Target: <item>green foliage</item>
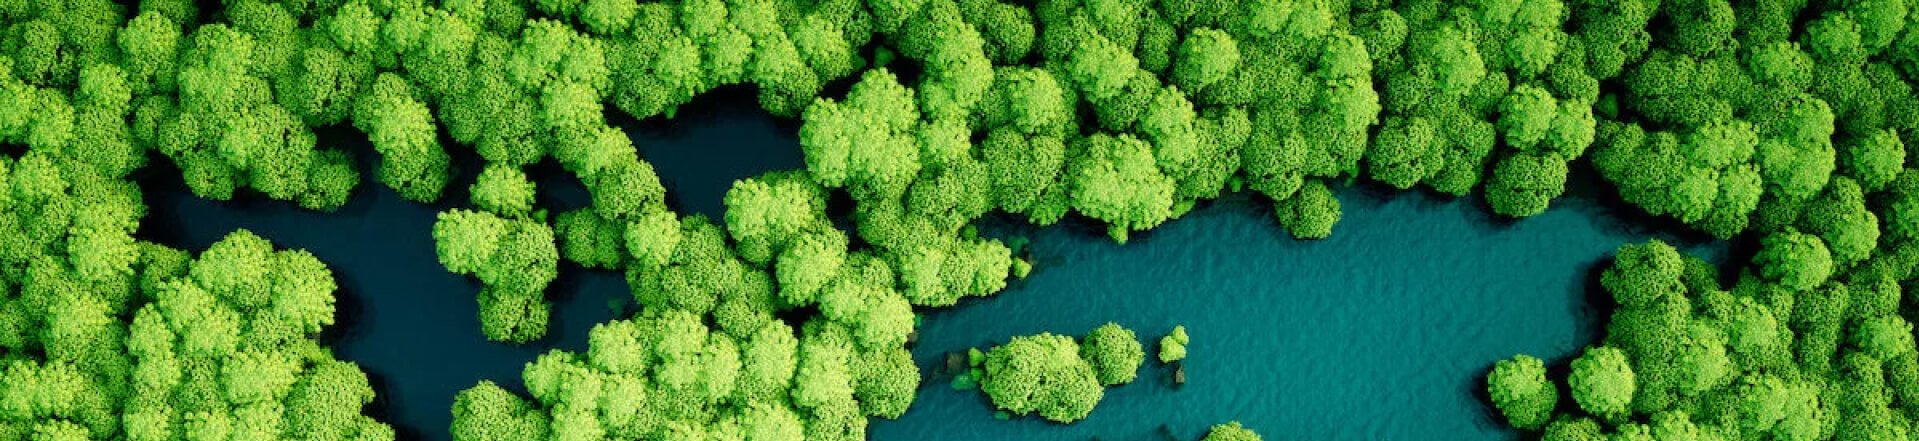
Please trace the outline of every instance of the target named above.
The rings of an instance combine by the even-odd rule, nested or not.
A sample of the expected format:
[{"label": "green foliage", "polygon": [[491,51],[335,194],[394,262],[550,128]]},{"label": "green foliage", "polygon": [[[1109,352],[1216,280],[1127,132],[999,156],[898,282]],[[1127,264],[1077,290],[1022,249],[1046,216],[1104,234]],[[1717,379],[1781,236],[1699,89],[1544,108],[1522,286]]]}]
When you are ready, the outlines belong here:
[{"label": "green foliage", "polygon": [[1158,359],[1163,363],[1170,363],[1184,360],[1187,354],[1186,346],[1190,343],[1190,339],[1183,325],[1175,326],[1170,333],[1159,340]]},{"label": "green foliage", "polygon": [[1789,229],[1766,236],[1761,242],[1761,248],[1753,259],[1758,275],[1791,290],[1805,290],[1825,281],[1833,271],[1832,256],[1825,242],[1818,237]]},{"label": "green foliage", "polygon": [[1144,350],[1135,333],[1114,323],[1108,323],[1091,331],[1083,340],[1080,347],[1081,355],[1095,370],[1102,385],[1111,386],[1129,383],[1137,376],[1138,369],[1144,359]]},{"label": "green foliage", "polygon": [[454,273],[472,275],[486,286],[479,292],[481,325],[489,339],[508,342],[526,342],[544,336],[549,312],[544,296],[544,288],[556,277],[558,255],[552,230],[543,223],[525,219],[504,219],[489,213],[456,209],[439,214],[433,233],[440,262]]},{"label": "green foliage", "polygon": [[1526,217],[1543,213],[1551,200],[1563,193],[1568,173],[1567,163],[1552,155],[1540,156],[1528,154],[1521,154],[1502,159],[1495,167],[1492,175],[1486,185],[1487,200],[1493,211],[1505,215],[1517,217]]},{"label": "green foliage", "polygon": [[1213,426],[1201,441],[1262,441],[1261,437],[1249,429],[1244,428],[1239,422],[1235,421]]},{"label": "green foliage", "polygon": [[918,148],[911,137],[918,123],[919,113],[914,103],[913,91],[900,85],[892,73],[882,68],[866,72],[842,102],[823,98],[807,108],[800,136],[809,172],[820,185],[830,188],[849,186],[858,200],[883,200],[900,196],[919,170]]},{"label": "green foliage", "polygon": [[[332,320],[335,285],[327,268],[304,250],[276,250],[263,239],[241,230],[214,244],[196,260],[178,262],[186,267],[152,286],[129,327],[93,328],[88,339],[126,339],[126,353],[96,354],[78,371],[61,361],[42,364],[17,360],[6,370],[11,387],[77,387],[65,392],[71,401],[48,401],[36,415],[67,418],[80,423],[77,440],[108,436],[123,427],[128,439],[172,439],[171,431],[217,430],[248,439],[271,439],[299,431],[304,438],[318,440],[392,440],[391,428],[359,413],[374,398],[364,373],[352,364],[334,360],[314,339]],[[70,318],[57,321],[47,347],[57,359],[72,351],[85,351],[89,345],[58,336],[80,330]],[[123,397],[108,398],[103,388],[126,384]],[[68,305],[66,315],[88,310],[80,305]],[[109,326],[111,322],[96,321],[90,326]],[[187,414],[188,418],[177,420],[168,415]]]},{"label": "green foliage", "polygon": [[1191,31],[1186,39],[1180,44],[1176,64],[1173,71],[1173,82],[1188,90],[1200,90],[1223,78],[1237,68],[1240,61],[1240,52],[1234,39],[1225,32],[1208,28],[1199,28]]},{"label": "green foliage", "polygon": [[1320,239],[1330,236],[1333,227],[1341,217],[1340,203],[1329,188],[1315,179],[1304,185],[1290,197],[1276,203],[1276,214],[1280,223],[1297,239]]},{"label": "green foliage", "polygon": [[1624,352],[1616,348],[1600,346],[1588,348],[1572,364],[1573,372],[1568,381],[1571,387],[1573,397],[1580,407],[1590,413],[1609,419],[1617,419],[1627,414],[1636,386],[1634,373]]},{"label": "green foliage", "polygon": [[601,217],[599,213],[590,209],[581,209],[560,214],[555,221],[554,228],[559,240],[559,250],[561,257],[589,268],[616,269],[625,259],[626,228],[616,222]]},{"label": "green foliage", "polygon": [[1487,377],[1488,393],[1494,404],[1506,417],[1508,423],[1517,428],[1533,430],[1544,426],[1558,402],[1558,390],[1555,384],[1547,380],[1545,367],[1539,359],[1522,354],[1510,359],[1497,362]]},{"label": "green foliage", "polygon": [[1110,137],[1102,134],[1088,138],[1083,148],[1084,153],[1068,165],[1067,178],[1074,209],[1093,218],[1108,222],[1114,240],[1124,243],[1128,231],[1149,229],[1171,217],[1174,183],[1154,166],[1153,150],[1147,144],[1129,136]]},{"label": "green foliage", "polygon": [[[1749,268],[1728,291],[1711,268],[1659,242],[1624,247],[1599,279],[1616,303],[1603,343],[1572,363],[1573,408],[1554,416],[1556,395],[1538,360],[1519,356],[1494,366],[1487,391],[1511,423],[1556,439],[1906,439],[1919,376],[1901,291],[1919,258],[1919,175],[1906,171],[1905,146],[1917,129],[1919,45],[1910,1],[1778,2],[1662,1],[1283,2],[722,1],[538,0],[529,2],[229,1],[208,8],[178,0],[86,2],[0,4],[0,156],[0,395],[0,439],[392,439],[392,430],[359,414],[373,393],[356,367],[333,360],[310,338],[331,322],[333,280],[319,259],[238,233],[195,258],[136,238],[145,209],[137,183],[151,153],[172,163],[189,190],[206,199],[267,198],[326,212],[345,206],[365,171],[409,200],[437,202],[455,175],[452,155],[469,150],[484,160],[464,208],[448,208],[434,228],[437,256],[450,271],[479,278],[483,332],[497,341],[528,341],[543,335],[549,313],[543,293],[561,256],[593,269],[622,271],[647,315],[596,329],[586,357],[556,353],[528,367],[529,402],[486,382],[455,399],[455,439],[863,439],[865,416],[896,417],[910,405],[919,374],[901,347],[916,324],[914,307],[938,307],[1001,290],[1034,261],[967,228],[996,209],[1048,226],[1074,211],[1104,223],[1120,242],[1228,191],[1253,190],[1274,201],[1275,219],[1296,238],[1326,238],[1341,216],[1335,183],[1366,177],[1402,190],[1421,185],[1454,197],[1481,187],[1493,212],[1519,218],[1545,212],[1585,158],[1625,203],[1724,239],[1758,244]],[[799,118],[807,169],[744,179],[727,194],[724,226],[666,209],[665,189],[624,132],[607,124],[608,105],[639,119],[666,116],[708,89],[751,86],[769,113]],[[1046,369],[964,377],[1052,419],[1077,419],[1097,401],[1099,386],[1132,377],[1143,351],[1130,333],[1104,326],[1079,345],[1064,337],[1018,339],[993,351],[1001,359],[1044,359]],[[588,188],[592,206],[547,217],[522,169],[550,157]],[[825,215],[833,191],[851,194],[853,231],[840,231]],[[373,171],[337,145],[353,143],[353,127],[371,144]],[[1163,362],[1184,358],[1184,328],[1160,341]],[[1031,395],[1035,378],[1055,378],[1066,395]],[[843,97],[819,97],[830,82],[859,77]],[[913,69],[904,85],[888,65]],[[1251,435],[1234,425],[1210,436]]]},{"label": "green foliage", "polygon": [[1105,393],[1094,368],[1082,357],[1079,345],[1070,337],[1044,334],[1016,337],[1008,343],[988,351],[981,388],[999,408],[1018,415],[1034,413],[1054,422],[1067,423],[1086,418]]},{"label": "green foliage", "polygon": [[516,167],[498,164],[489,164],[478,176],[470,191],[471,203],[481,209],[506,217],[519,217],[524,216],[532,211],[534,201],[535,185]]}]

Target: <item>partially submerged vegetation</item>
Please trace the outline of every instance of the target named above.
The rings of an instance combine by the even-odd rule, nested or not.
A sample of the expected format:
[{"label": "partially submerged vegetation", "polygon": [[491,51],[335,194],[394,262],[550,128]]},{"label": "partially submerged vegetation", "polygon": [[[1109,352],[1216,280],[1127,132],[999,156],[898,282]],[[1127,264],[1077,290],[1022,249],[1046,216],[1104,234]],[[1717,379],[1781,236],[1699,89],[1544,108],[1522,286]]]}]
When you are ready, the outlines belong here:
[{"label": "partially submerged vegetation", "polygon": [[1046,419],[1061,423],[1070,423],[1087,417],[1103,397],[1105,388],[1130,383],[1134,380],[1144,359],[1144,352],[1134,332],[1111,322],[1092,331],[1082,339],[1046,333],[1015,337],[1008,342],[983,352],[972,350],[969,362],[972,369],[955,377],[956,388],[963,389],[975,383],[999,409],[1011,415],[1035,413]]}]

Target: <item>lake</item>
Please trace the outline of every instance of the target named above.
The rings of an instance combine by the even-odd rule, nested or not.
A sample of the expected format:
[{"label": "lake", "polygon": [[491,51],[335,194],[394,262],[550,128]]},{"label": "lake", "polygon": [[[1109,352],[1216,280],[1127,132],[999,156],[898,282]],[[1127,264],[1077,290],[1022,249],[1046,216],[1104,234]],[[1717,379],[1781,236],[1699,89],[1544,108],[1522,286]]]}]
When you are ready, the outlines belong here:
[{"label": "lake", "polygon": [[[981,222],[983,235],[1029,238],[1035,272],[997,295],[926,313],[915,357],[930,376],[945,352],[995,345],[1013,336],[1043,332],[1080,335],[1109,320],[1137,330],[1150,351],[1138,382],[1111,389],[1089,419],[1072,425],[1051,424],[1032,417],[998,421],[989,403],[976,391],[953,391],[943,378],[929,378],[912,408],[898,421],[875,421],[869,431],[874,440],[1193,440],[1213,424],[1235,419],[1275,440],[1509,440],[1517,437],[1484,402],[1480,378],[1494,361],[1522,352],[1562,363],[1598,336],[1608,302],[1596,287],[1596,273],[1617,246],[1660,236],[1711,257],[1725,254],[1723,244],[1640,226],[1646,219],[1591,196],[1562,198],[1545,214],[1519,221],[1497,219],[1473,198],[1442,198],[1422,192],[1390,192],[1364,185],[1339,191],[1345,215],[1329,240],[1295,241],[1276,225],[1268,202],[1232,194],[1120,246],[1107,239],[1103,228],[1072,219],[1056,227],[1036,228],[996,217]],[[430,231],[436,213],[463,203],[477,162],[458,152],[463,173],[447,191],[449,203],[422,205],[406,201],[368,176],[350,203],[336,213],[313,213],[289,204],[243,197],[229,202],[204,201],[186,192],[168,166],[153,167],[144,180],[150,212],[140,236],[198,252],[235,229],[247,228],[285,248],[305,248],[330,266],[339,284],[339,321],[324,337],[341,358],[357,362],[370,375],[380,396],[368,412],[394,425],[403,440],[447,441],[452,396],[484,379],[518,390],[522,365],[551,348],[584,351],[587,331],[629,298],[621,276],[562,263],[560,280],[547,291],[556,304],[548,338],[520,347],[486,342],[478,331],[475,282],[447,272],[436,261]],[[720,214],[722,197],[732,181],[766,171],[801,167],[795,123],[757,111],[749,93],[722,91],[682,109],[673,122],[620,120],[669,190],[669,202],[684,213]],[[1157,338],[1180,323],[1192,333],[1187,384],[1177,389],[1164,380],[1165,368],[1149,357]],[[586,203],[585,192],[551,164],[533,167],[543,206],[570,210]],[[327,132],[321,145],[347,145],[367,158],[363,136]]]}]

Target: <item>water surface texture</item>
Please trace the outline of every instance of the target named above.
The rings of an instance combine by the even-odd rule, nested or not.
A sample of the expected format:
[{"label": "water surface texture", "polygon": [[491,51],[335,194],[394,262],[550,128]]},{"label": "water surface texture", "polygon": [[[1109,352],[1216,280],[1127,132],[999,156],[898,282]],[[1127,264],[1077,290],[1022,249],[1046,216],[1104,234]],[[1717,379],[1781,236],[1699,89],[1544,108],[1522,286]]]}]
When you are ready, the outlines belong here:
[{"label": "water surface texture", "polygon": [[[1194,440],[1213,424],[1237,420],[1274,440],[1517,440],[1484,402],[1480,377],[1496,361],[1523,351],[1550,360],[1566,360],[1597,338],[1604,320],[1593,279],[1619,245],[1654,237],[1589,199],[1563,199],[1542,215],[1516,222],[1497,219],[1469,199],[1444,199],[1421,193],[1349,189],[1339,192],[1345,215],[1328,240],[1296,241],[1278,227],[1267,204],[1235,194],[1118,246],[1096,228],[1072,225],[1041,229],[1020,225],[991,225],[988,235],[1030,237],[1036,272],[997,295],[926,314],[916,358],[930,375],[945,352],[993,345],[1015,336],[1045,332],[1081,335],[1109,321],[1137,330],[1150,356],[1135,383],[1111,389],[1089,418],[1073,425],[1050,424],[1033,416],[1001,422],[979,392],[951,390],[943,378],[927,381],[913,407],[899,420],[873,424],[874,440]],[[1158,337],[1183,324],[1192,338],[1186,363],[1188,383],[1175,389],[1166,376],[1171,370],[1152,359]],[[1703,256],[1718,256],[1724,247],[1687,247]]]},{"label": "water surface texture", "polygon": [[[1590,199],[1562,199],[1543,215],[1517,222],[1495,219],[1474,201],[1359,188],[1341,191],[1345,216],[1329,240],[1296,242],[1277,227],[1267,203],[1236,194],[1117,246],[1097,227],[1073,222],[1043,230],[1001,220],[986,221],[983,232],[998,237],[1029,237],[1037,271],[998,295],[926,314],[916,357],[929,377],[945,352],[1003,342],[1012,336],[1046,331],[1078,335],[1110,320],[1139,331],[1149,347],[1175,324],[1185,324],[1192,335],[1187,386],[1176,389],[1163,380],[1164,368],[1150,358],[1136,383],[1112,389],[1089,419],[1067,427],[1030,418],[998,420],[980,393],[951,391],[944,378],[929,378],[911,410],[898,421],[876,421],[869,430],[873,440],[1134,440],[1195,439],[1211,424],[1236,419],[1276,440],[1509,440],[1518,436],[1498,423],[1483,402],[1479,377],[1494,361],[1521,352],[1561,361],[1595,338],[1603,318],[1589,286],[1614,247],[1656,236]],[[611,304],[630,298],[620,276],[562,263],[561,278],[547,291],[556,304],[548,338],[522,347],[485,342],[475,318],[477,283],[445,271],[436,261],[430,231],[437,212],[463,203],[473,164],[469,158],[446,203],[435,206],[410,203],[369,178],[342,211],[325,215],[255,198],[218,203],[194,198],[164,169],[146,183],[149,214],[142,237],[199,252],[234,229],[247,228],[284,248],[306,248],[330,266],[341,287],[339,320],[326,337],[341,358],[357,362],[372,377],[380,397],[369,412],[395,426],[404,440],[448,441],[449,405],[457,392],[485,379],[519,390],[522,365],[549,349],[585,350],[588,329],[617,315]],[[672,122],[619,120],[660,174],[676,209],[719,217],[722,195],[736,178],[802,166],[793,121],[765,116],[745,96],[696,102]],[[534,168],[544,207],[575,208],[587,200],[578,185],[548,165]]]}]

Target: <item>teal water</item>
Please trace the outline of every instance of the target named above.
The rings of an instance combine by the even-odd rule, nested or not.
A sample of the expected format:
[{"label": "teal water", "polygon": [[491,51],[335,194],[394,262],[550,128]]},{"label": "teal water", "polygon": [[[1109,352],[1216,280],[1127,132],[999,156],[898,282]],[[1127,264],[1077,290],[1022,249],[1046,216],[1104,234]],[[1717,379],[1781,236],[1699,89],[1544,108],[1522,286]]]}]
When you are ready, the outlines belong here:
[{"label": "teal water", "polygon": [[[1091,225],[1044,228],[1002,223],[986,227],[987,235],[1030,237],[1036,272],[997,295],[926,314],[916,358],[929,373],[945,352],[989,346],[1019,335],[1047,332],[1081,335],[1110,320],[1136,330],[1148,346],[1149,359],[1135,383],[1111,389],[1088,420],[1062,426],[1031,417],[1000,422],[978,391],[953,391],[941,377],[923,384],[917,402],[900,420],[873,424],[874,440],[1194,440],[1212,425],[1235,419],[1274,440],[1516,440],[1485,402],[1480,378],[1493,362],[1521,352],[1563,362],[1598,337],[1605,313],[1593,279],[1618,245],[1659,237],[1685,244],[1699,242],[1635,228],[1591,198],[1562,200],[1544,214],[1517,222],[1495,218],[1469,199],[1441,199],[1419,192],[1388,193],[1357,188],[1339,192],[1345,215],[1328,240],[1295,241],[1274,223],[1269,205],[1235,194],[1118,246]],[[1157,340],[1179,324],[1191,334],[1185,386],[1173,387],[1169,369],[1151,358]],[[1724,247],[1694,246],[1687,250],[1717,260]]]},{"label": "teal water", "polygon": [[[1236,419],[1276,440],[1508,440],[1518,436],[1498,423],[1480,394],[1479,378],[1492,362],[1520,351],[1561,361],[1595,338],[1606,307],[1591,282],[1615,247],[1653,237],[1699,244],[1644,228],[1592,198],[1565,198],[1543,215],[1517,222],[1495,219],[1475,201],[1355,188],[1340,192],[1346,215],[1329,240],[1293,241],[1272,220],[1270,207],[1247,196],[1229,196],[1120,246],[1105,238],[1103,229],[1077,222],[1041,229],[1002,220],[985,220],[981,231],[996,237],[1028,237],[1037,271],[998,295],[927,313],[915,356],[930,377],[944,353],[1043,331],[1078,335],[1110,320],[1137,330],[1148,344],[1178,323],[1193,335],[1187,385],[1176,389],[1163,380],[1164,369],[1150,360],[1136,383],[1112,389],[1089,419],[1067,427],[1030,418],[998,421],[981,394],[950,390],[944,378],[928,378],[914,407],[898,421],[876,421],[869,430],[874,440],[1129,440],[1196,439],[1209,425]],[[629,298],[620,276],[562,264],[560,280],[547,292],[556,305],[548,338],[522,347],[484,342],[475,317],[477,284],[438,266],[429,234],[435,214],[455,204],[412,204],[370,179],[338,214],[311,213],[283,203],[245,199],[222,203],[196,199],[162,168],[145,185],[150,212],[141,236],[197,252],[237,228],[247,228],[283,247],[308,249],[331,267],[341,287],[339,321],[325,337],[340,357],[357,362],[372,378],[380,395],[369,412],[394,425],[403,440],[447,441],[451,397],[482,379],[518,389],[521,366],[551,348],[584,351],[587,329],[616,315],[607,304]],[[669,189],[671,203],[683,212],[718,215],[722,195],[734,179],[801,165],[792,123],[753,110],[750,96],[703,98],[671,123],[622,121]],[[534,168],[542,205],[564,210],[585,204],[584,191],[549,165]],[[1723,246],[1690,246],[1697,254],[1723,255]],[[457,184],[470,183],[474,163],[467,159]],[[365,146],[349,133],[326,141]],[[449,188],[448,200],[463,201],[464,189]]]}]

